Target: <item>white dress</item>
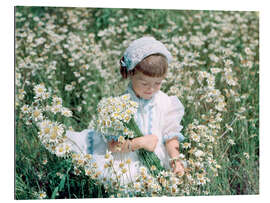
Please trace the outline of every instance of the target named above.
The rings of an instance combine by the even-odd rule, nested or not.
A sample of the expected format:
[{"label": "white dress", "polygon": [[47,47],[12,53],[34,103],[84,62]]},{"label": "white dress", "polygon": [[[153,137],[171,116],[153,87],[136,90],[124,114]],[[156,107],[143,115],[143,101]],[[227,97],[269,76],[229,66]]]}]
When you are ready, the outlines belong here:
[{"label": "white dress", "polygon": [[[135,94],[130,83],[125,93],[129,93],[131,95],[131,99],[139,104],[138,110],[135,116],[135,120],[143,134],[155,134],[158,138],[158,142],[154,152],[158,156],[161,161],[161,163],[166,169],[170,169],[169,162],[169,156],[165,147],[165,141],[172,138],[177,137],[180,142],[184,140],[184,136],[180,132],[182,128],[180,122],[184,114],[184,108],[182,104],[176,96],[169,96],[159,90],[150,100],[140,99]],[[98,133],[91,129],[87,129],[80,132],[67,131],[67,137],[75,142],[80,147],[81,151],[73,145],[72,151],[78,153],[92,154],[93,159],[97,164],[97,169],[101,172],[99,179],[109,179],[116,176],[112,173],[111,169],[104,169],[104,164],[109,161],[104,157],[108,149],[107,144],[104,140]],[[139,169],[142,165],[139,160],[136,151],[135,152],[123,153],[112,153],[114,166],[114,171],[121,175],[121,167],[118,167],[120,163],[130,158],[131,162],[128,167],[126,175],[121,176],[121,183],[126,184],[135,180],[135,179],[139,173]]]}]

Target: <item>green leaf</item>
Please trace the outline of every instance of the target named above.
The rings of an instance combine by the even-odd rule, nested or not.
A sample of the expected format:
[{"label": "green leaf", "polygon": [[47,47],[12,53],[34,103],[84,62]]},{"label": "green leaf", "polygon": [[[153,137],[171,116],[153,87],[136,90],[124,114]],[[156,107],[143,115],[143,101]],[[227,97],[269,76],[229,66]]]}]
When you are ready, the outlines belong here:
[{"label": "green leaf", "polygon": [[59,188],[60,192],[63,188],[66,180],[67,175],[64,175],[66,176],[62,176],[64,177],[62,178],[60,183],[59,186]]},{"label": "green leaf", "polygon": [[67,175],[64,175],[61,180],[60,183],[54,190],[51,198],[54,199],[55,199],[56,196],[58,191],[61,191],[64,187],[65,182]]},{"label": "green leaf", "polygon": [[58,186],[54,189],[53,195],[52,193],[51,199],[55,199],[55,197],[59,189]]}]

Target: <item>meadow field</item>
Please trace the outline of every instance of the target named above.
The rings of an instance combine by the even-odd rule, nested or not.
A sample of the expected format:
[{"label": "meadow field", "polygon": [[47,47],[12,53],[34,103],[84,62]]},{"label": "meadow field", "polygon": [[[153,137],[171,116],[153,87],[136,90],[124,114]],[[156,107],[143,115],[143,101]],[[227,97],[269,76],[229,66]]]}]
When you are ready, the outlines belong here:
[{"label": "meadow field", "polygon": [[[93,8],[15,7],[15,131],[15,199],[46,199],[163,196],[239,195],[259,195],[259,13],[250,11],[211,11],[177,10],[127,9]],[[163,189],[156,191],[150,182],[139,185],[130,185],[137,190],[133,193],[127,188],[123,188],[114,183],[108,184],[96,180],[97,175],[87,171],[72,154],[63,154],[58,145],[57,136],[64,140],[66,130],[82,131],[87,128],[95,115],[98,102],[105,97],[120,95],[126,88],[128,82],[121,79],[119,61],[130,42],[143,36],[152,36],[164,43],[174,57],[161,89],[169,95],[176,95],[185,107],[185,114],[182,121],[184,140],[180,145],[180,150],[188,164],[186,174],[179,179],[174,179],[168,175],[158,180]],[[42,141],[41,123],[49,121],[51,127],[47,133],[54,146]],[[64,150],[68,150],[68,145]]]}]

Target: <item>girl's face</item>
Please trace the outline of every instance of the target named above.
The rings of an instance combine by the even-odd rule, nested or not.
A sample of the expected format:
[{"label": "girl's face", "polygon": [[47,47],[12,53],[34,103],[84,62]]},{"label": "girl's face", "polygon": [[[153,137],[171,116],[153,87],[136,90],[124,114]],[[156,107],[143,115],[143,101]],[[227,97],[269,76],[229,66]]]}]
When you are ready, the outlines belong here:
[{"label": "girl's face", "polygon": [[165,78],[163,77],[150,77],[138,71],[132,76],[131,75],[131,80],[133,89],[137,96],[144,99],[151,99],[151,98],[156,92],[160,90],[162,81]]}]

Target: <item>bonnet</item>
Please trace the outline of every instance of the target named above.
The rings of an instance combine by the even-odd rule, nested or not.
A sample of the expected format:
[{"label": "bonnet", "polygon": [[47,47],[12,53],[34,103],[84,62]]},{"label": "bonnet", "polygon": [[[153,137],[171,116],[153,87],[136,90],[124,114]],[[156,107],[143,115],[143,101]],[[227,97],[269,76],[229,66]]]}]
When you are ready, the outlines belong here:
[{"label": "bonnet", "polygon": [[170,53],[164,45],[159,41],[152,37],[142,37],[132,42],[129,46],[124,53],[123,57],[120,61],[121,65],[122,66],[127,68],[127,72],[135,68],[134,67],[146,57],[150,55],[159,53],[165,56],[169,64],[171,62],[172,58],[171,54]]}]

